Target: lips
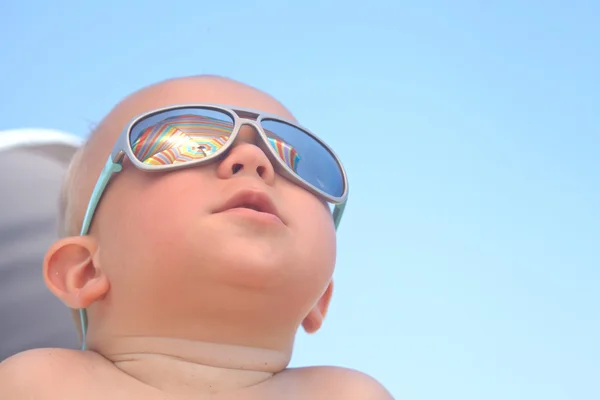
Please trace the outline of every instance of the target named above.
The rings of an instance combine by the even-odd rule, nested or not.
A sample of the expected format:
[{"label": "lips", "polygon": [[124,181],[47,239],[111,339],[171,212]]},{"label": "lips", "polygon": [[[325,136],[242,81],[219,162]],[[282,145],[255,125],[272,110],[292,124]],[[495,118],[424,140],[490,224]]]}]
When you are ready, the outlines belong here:
[{"label": "lips", "polygon": [[275,205],[268,195],[263,192],[254,190],[242,190],[236,194],[223,204],[223,206],[217,209],[216,213],[220,213],[237,209],[246,209],[255,211],[261,213],[270,214],[280,219],[281,218]]}]

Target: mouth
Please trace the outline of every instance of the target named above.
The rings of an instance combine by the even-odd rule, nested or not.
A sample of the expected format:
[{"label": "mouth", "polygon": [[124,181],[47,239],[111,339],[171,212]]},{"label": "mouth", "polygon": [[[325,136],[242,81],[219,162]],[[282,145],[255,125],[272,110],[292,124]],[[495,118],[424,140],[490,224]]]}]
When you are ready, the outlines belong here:
[{"label": "mouth", "polygon": [[239,212],[248,215],[261,216],[282,222],[281,218],[275,205],[268,195],[263,192],[254,190],[244,190],[237,193],[232,197],[221,207],[215,213],[232,212]]}]

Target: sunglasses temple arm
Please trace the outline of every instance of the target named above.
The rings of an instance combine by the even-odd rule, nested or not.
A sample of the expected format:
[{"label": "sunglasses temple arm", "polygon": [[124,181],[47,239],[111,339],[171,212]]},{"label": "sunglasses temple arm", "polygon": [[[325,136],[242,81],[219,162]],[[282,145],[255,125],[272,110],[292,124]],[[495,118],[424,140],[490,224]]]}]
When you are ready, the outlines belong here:
[{"label": "sunglasses temple arm", "polygon": [[[81,237],[87,235],[90,226],[97,206],[104,191],[113,174],[121,171],[122,167],[121,163],[114,163],[110,155],[102,171],[91,196],[84,218],[80,233]],[[87,318],[87,314],[85,309],[79,309],[79,315],[81,327],[82,343],[82,350],[86,350]]]},{"label": "sunglasses temple arm", "polygon": [[335,229],[337,230],[341,221],[347,201],[343,203],[335,206],[333,213],[333,217]]}]

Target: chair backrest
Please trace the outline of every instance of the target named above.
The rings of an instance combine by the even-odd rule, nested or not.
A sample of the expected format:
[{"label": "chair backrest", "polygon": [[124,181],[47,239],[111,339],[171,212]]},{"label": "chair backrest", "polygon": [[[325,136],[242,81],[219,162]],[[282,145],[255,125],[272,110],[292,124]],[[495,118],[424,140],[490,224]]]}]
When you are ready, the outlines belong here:
[{"label": "chair backrest", "polygon": [[68,308],[52,295],[43,282],[42,273],[42,262],[45,252],[57,236],[58,197],[61,183],[69,161],[81,142],[77,137],[57,131],[27,129],[0,132],[0,360],[24,350],[42,347],[55,347],[78,348],[78,337]]}]

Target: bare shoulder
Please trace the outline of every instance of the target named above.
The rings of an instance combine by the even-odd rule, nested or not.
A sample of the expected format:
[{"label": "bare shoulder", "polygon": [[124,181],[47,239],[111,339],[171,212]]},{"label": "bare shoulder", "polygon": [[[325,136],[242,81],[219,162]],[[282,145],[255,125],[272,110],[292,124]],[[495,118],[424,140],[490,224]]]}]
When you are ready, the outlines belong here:
[{"label": "bare shoulder", "polygon": [[75,350],[54,348],[40,348],[26,351],[15,355],[5,360],[0,363],[0,373],[3,377],[9,374],[14,377],[23,378],[31,376],[38,380],[38,374],[46,376],[53,374],[59,375],[62,373],[75,369],[79,370],[95,366],[102,363],[105,359],[96,353]]},{"label": "bare shoulder", "polygon": [[378,400],[395,400],[392,396],[382,384],[369,375],[353,369],[339,367],[321,366],[316,367],[306,367],[287,370],[283,373],[288,374],[288,379],[292,379],[302,381],[302,385],[312,392],[311,398],[326,398]]},{"label": "bare shoulder", "polygon": [[63,387],[62,383],[72,382],[73,377],[97,367],[103,364],[103,358],[95,353],[64,349],[45,348],[26,351],[15,355],[5,360],[0,363],[0,398],[18,399],[22,398],[39,397],[43,399],[60,398],[60,390],[57,394],[56,387]]}]

